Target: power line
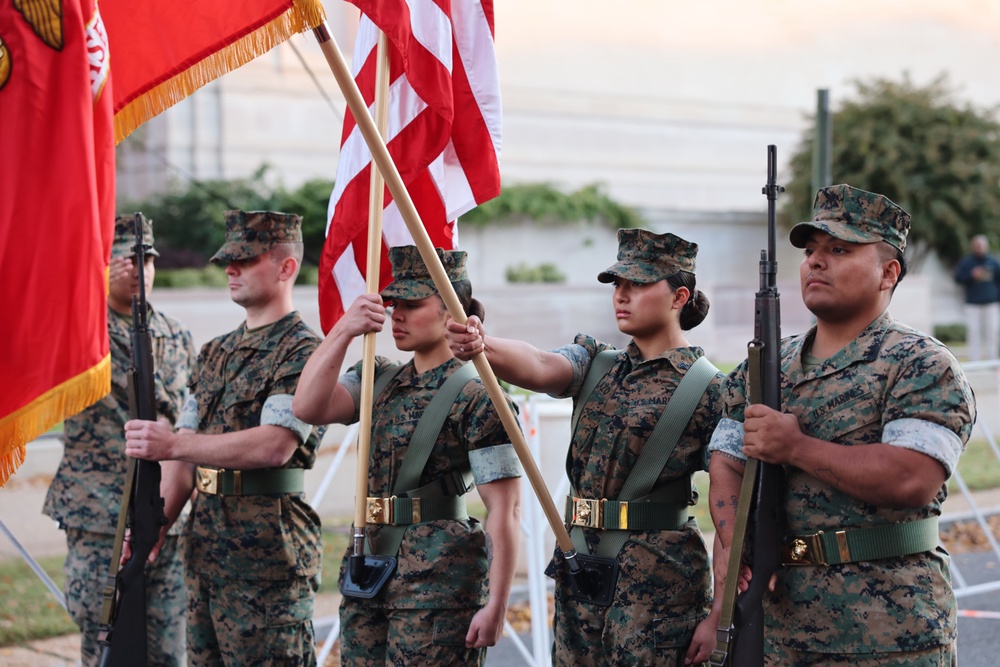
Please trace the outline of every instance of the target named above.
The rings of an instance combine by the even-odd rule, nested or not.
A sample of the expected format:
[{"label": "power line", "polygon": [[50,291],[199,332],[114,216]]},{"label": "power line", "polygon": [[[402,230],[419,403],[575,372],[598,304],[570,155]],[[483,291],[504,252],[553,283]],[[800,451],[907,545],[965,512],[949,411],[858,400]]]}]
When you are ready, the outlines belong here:
[{"label": "power line", "polygon": [[343,115],[336,107],[333,100],[321,85],[318,79],[301,53],[297,48],[292,40],[285,42],[289,45],[298,58],[306,72],[310,77],[319,93],[325,100],[337,119],[337,122],[342,125],[344,120]]}]

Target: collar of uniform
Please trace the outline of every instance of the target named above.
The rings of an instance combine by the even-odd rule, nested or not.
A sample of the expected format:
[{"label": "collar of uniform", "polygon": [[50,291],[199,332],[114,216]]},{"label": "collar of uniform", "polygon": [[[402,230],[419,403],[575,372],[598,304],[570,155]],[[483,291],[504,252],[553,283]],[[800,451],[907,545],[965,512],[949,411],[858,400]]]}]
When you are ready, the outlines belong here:
[{"label": "collar of uniform", "polygon": [[293,311],[272,324],[265,327],[261,327],[259,331],[248,332],[245,320],[234,333],[234,335],[228,336],[224,344],[224,349],[230,351],[243,348],[266,350],[275,349],[280,343],[285,333],[300,323],[301,319],[297,311]]},{"label": "collar of uniform", "polygon": [[643,359],[638,348],[631,340],[624,351],[627,356],[632,368],[636,369],[645,364],[668,362],[676,370],[682,374],[687,371],[698,358],[704,355],[703,348],[695,346],[691,346],[680,348],[672,348],[651,359]]},{"label": "collar of uniform", "polygon": [[793,353],[788,358],[802,379],[812,379],[825,376],[839,371],[860,360],[872,361],[877,358],[885,332],[893,320],[887,309],[874,320],[852,341],[842,349],[827,359],[811,373],[804,373],[802,359],[804,351],[811,346],[816,334],[816,324],[805,333],[792,339]]},{"label": "collar of uniform", "polygon": [[411,387],[431,387],[436,388],[443,384],[445,378],[455,369],[461,366],[464,363],[454,357],[436,367],[428,370],[422,373],[417,373],[412,359],[406,363],[399,379],[399,384]]}]

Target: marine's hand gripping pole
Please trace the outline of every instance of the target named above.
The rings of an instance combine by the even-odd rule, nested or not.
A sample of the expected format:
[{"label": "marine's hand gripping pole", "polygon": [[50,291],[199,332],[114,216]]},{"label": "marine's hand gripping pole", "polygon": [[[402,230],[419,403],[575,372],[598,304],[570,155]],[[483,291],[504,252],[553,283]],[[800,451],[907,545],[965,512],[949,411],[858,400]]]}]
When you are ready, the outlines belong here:
[{"label": "marine's hand gripping pole", "polygon": [[[376,345],[376,333],[372,330],[364,335],[362,364],[355,508],[352,551],[341,587],[342,594],[348,597],[367,599],[374,597],[392,574],[397,562],[394,556],[370,554],[365,556],[364,550],[371,434],[374,393],[374,372]],[[379,171],[373,168],[370,179],[369,219],[366,266],[366,294],[377,294],[379,289],[380,264],[382,243],[383,181]],[[386,34],[380,30],[376,53],[376,85],[374,111],[378,131],[381,137],[386,134],[388,103],[388,51]]]},{"label": "marine's hand gripping pole", "polygon": [[[360,131],[414,241],[452,318],[458,323],[465,323],[467,318],[415,207],[338,46],[324,23],[313,31]],[[531,455],[517,421],[491,368],[484,353],[480,352],[472,360],[512,443],[544,512],[572,576],[585,590],[593,585],[587,580],[592,574],[585,571],[537,466]]]}]

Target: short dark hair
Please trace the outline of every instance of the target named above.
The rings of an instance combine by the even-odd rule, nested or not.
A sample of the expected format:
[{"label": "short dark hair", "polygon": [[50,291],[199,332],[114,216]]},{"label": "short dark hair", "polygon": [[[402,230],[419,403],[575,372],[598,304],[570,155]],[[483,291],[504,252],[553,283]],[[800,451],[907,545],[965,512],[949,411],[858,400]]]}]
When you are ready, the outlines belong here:
[{"label": "short dark hair", "polygon": [[908,271],[908,267],[904,252],[886,242],[883,241],[878,243],[878,255],[880,263],[896,259],[900,265],[900,271],[896,285],[903,280]]}]

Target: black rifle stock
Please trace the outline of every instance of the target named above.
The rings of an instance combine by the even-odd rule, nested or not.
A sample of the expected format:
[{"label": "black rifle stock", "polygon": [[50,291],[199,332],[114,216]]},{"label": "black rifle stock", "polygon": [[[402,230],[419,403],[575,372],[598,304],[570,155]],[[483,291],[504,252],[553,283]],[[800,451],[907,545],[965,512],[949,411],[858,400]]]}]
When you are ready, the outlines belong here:
[{"label": "black rifle stock", "polygon": [[[160,531],[165,522],[164,502],[160,494],[161,469],[159,463],[129,458],[115,545],[105,587],[99,641],[104,645],[100,663],[101,667],[133,667],[147,665],[146,592],[145,564],[160,535]],[[153,353],[147,318],[144,282],[144,264],[146,248],[143,244],[141,215],[136,213],[135,224],[136,243],[134,249],[138,271],[139,293],[132,301],[131,356],[132,366],[128,372],[129,411],[132,419],[156,420]],[[123,567],[118,567],[126,526],[129,530],[131,555]]]},{"label": "black rifle stock", "polygon": [[[744,490],[752,482],[752,493],[741,490],[740,505],[747,496],[750,500],[746,521],[741,523],[738,515],[731,551],[726,600],[736,597],[731,612],[731,624],[719,628],[719,644],[711,660],[712,665],[730,665],[734,667],[761,667],[764,657],[764,626],[763,599],[772,576],[780,565],[781,547],[784,530],[784,472],[782,466],[749,459],[745,472]],[[768,145],[767,183],[762,190],[768,201],[768,249],[760,251],[760,287],[755,296],[755,319],[754,338],[748,345],[748,389],[750,404],[763,404],[775,410],[781,410],[780,381],[780,297],[776,284],[777,265],[775,252],[777,195],[785,189],[776,183],[776,146]],[[735,554],[740,554],[752,573],[748,589],[741,594],[735,595],[739,559]]]}]

